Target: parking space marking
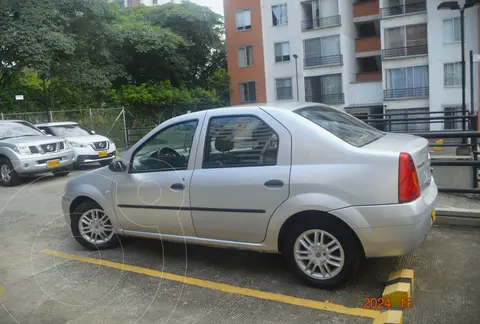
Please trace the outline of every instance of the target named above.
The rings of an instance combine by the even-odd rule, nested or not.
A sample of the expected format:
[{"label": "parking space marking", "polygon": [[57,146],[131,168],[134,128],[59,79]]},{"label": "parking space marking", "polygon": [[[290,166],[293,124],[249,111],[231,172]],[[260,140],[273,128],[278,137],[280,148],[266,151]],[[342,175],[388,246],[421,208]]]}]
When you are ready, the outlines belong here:
[{"label": "parking space marking", "polygon": [[371,318],[377,320],[381,312],[376,310],[357,308],[351,308],[326,301],[318,301],[306,299],[275,293],[246,288],[184,276],[164,272],[146,268],[125,264],[98,259],[78,255],[64,252],[47,249],[44,249],[39,252],[42,254],[98,265],[148,276],[161,278],[186,284],[219,291],[234,294],[252,297],[260,299],[280,302],[286,304],[327,311],[337,313],[354,316]]}]

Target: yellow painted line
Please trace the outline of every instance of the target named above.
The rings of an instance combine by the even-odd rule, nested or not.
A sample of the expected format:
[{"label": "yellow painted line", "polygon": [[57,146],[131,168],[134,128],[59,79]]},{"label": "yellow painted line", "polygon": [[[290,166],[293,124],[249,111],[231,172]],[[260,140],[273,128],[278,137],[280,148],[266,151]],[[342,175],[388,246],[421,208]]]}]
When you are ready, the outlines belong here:
[{"label": "yellow painted line", "polygon": [[0,286],[0,297],[4,295],[5,291],[5,288],[2,286]]},{"label": "yellow painted line", "polygon": [[381,313],[380,311],[360,308],[351,308],[325,301],[318,301],[299,298],[281,294],[268,292],[225,284],[173,274],[136,266],[87,257],[48,249],[43,249],[39,253],[58,257],[112,268],[121,270],[169,280],[228,293],[252,297],[265,300],[275,301],[287,304],[348,315],[377,319]]}]

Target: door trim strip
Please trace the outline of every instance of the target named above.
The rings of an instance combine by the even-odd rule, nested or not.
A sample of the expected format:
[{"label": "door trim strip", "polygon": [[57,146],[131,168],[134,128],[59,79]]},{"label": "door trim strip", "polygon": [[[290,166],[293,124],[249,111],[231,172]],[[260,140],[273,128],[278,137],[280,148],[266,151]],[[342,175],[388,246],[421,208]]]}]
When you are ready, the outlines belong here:
[{"label": "door trim strip", "polygon": [[220,212],[243,213],[256,213],[260,214],[262,213],[266,213],[266,210],[260,209],[245,209],[223,208],[218,208],[196,207],[172,206],[167,206],[145,205],[138,205],[120,204],[116,206],[120,208],[139,209],[146,209],[167,210],[171,210],[202,211]]}]

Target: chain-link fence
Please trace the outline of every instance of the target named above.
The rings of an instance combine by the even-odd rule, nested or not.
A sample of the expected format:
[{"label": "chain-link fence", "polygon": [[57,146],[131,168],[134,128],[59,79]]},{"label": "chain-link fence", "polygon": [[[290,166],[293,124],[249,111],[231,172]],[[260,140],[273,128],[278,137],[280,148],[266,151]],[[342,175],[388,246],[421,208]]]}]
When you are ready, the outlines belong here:
[{"label": "chain-link fence", "polygon": [[123,108],[102,108],[98,109],[88,109],[70,110],[50,111],[48,116],[46,112],[0,113],[0,119],[5,120],[24,120],[34,124],[38,124],[45,123],[49,121],[54,122],[75,122],[86,129],[93,130],[97,134],[106,136],[116,144],[118,148],[125,148],[127,145],[125,111]]}]

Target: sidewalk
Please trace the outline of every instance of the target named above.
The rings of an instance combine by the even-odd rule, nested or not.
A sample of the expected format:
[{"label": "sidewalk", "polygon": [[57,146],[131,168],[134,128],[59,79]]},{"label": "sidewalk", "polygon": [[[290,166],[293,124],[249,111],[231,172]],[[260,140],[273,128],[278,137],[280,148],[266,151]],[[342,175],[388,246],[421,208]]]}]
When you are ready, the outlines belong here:
[{"label": "sidewalk", "polygon": [[480,199],[474,198],[469,198],[455,195],[440,193],[437,208],[437,224],[473,226],[480,226]]}]

